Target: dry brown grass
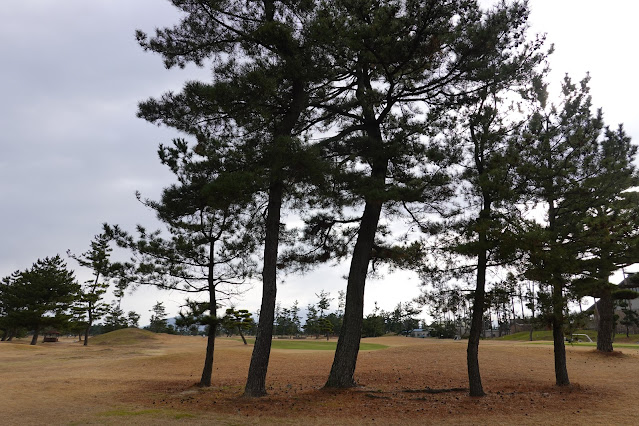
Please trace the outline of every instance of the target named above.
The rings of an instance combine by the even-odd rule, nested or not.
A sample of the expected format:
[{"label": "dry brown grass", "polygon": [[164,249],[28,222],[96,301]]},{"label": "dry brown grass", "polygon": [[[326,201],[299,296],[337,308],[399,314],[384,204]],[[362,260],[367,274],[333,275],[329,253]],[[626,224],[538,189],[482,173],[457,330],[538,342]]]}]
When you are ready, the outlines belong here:
[{"label": "dry brown grass", "polygon": [[204,338],[144,334],[132,340],[125,335],[96,339],[88,348],[72,340],[30,347],[27,340],[0,344],[0,423],[4,425],[45,424],[337,424],[604,424],[635,424],[639,389],[636,382],[639,370],[639,352],[633,349],[624,349],[621,356],[602,356],[590,348],[567,347],[568,365],[572,386],[560,389],[554,386],[552,346],[490,341],[480,343],[480,360],[487,397],[471,398],[465,392],[425,393],[424,389],[466,388],[465,342],[387,337],[365,340],[390,346],[384,350],[361,352],[356,373],[361,388],[344,391],[326,391],[321,389],[332,364],[333,351],[273,351],[268,376],[269,396],[259,399],[246,399],[241,397],[252,348],[234,339],[217,339],[213,386],[204,390],[195,386],[201,373],[205,344]]}]

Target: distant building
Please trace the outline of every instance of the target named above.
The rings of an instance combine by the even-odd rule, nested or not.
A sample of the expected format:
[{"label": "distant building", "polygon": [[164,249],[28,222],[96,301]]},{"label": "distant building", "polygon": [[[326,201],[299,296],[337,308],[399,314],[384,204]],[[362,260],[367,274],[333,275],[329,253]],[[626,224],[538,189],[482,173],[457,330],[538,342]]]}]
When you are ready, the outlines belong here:
[{"label": "distant building", "polygon": [[[639,274],[629,274],[622,282],[618,284],[618,288],[632,290],[639,293]],[[589,315],[591,319],[587,327],[596,330],[599,319],[599,306],[600,302],[597,301],[587,309],[583,311]],[[620,308],[616,307],[614,313],[618,318],[616,322],[616,326],[615,333],[626,333],[626,327],[619,322],[626,316]],[[635,311],[639,311],[639,298],[626,301],[629,303],[628,309]],[[629,327],[630,333],[635,334],[639,333],[639,327],[635,326]]]},{"label": "distant building", "polygon": [[421,338],[431,337],[430,336],[430,330],[428,329],[412,329],[410,333],[410,337]]}]

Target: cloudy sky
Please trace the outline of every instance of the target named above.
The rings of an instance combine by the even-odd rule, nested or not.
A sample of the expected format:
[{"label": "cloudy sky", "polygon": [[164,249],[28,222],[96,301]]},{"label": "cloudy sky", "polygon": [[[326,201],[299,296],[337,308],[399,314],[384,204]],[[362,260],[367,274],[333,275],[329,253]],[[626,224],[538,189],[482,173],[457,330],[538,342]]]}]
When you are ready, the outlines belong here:
[{"label": "cloudy sky", "polygon": [[[154,224],[154,215],[136,201],[134,192],[139,189],[145,197],[156,198],[173,176],[158,163],[156,147],[179,135],[169,129],[159,128],[136,118],[137,102],[170,90],[179,90],[185,80],[206,80],[210,73],[205,69],[165,70],[159,57],[143,51],[136,43],[133,32],[138,28],[150,33],[155,28],[175,24],[180,16],[167,0],[1,0],[0,5],[0,277],[30,266],[38,258],[71,252],[83,253],[104,221],[131,229],[137,223]],[[552,82],[559,82],[566,72],[579,81],[589,70],[594,104],[603,107],[607,124],[624,123],[628,134],[639,142],[639,86],[636,81],[639,3],[623,0],[598,1],[574,0],[530,0],[532,32],[545,33],[557,49],[551,58]],[[345,287],[344,268],[325,268],[305,276],[288,276],[280,286],[278,296],[285,307],[297,299],[303,307],[323,288],[334,295]],[[378,301],[380,307],[389,311],[400,301],[408,301],[419,293],[416,279],[400,273],[367,283],[366,312]],[[148,322],[149,310],[157,300],[164,300],[170,314],[175,314],[184,297],[180,294],[141,289],[123,299],[123,309],[142,313],[142,323]],[[260,288],[256,287],[235,304],[254,311],[259,308]],[[88,277],[71,259],[69,263],[82,281]]]}]

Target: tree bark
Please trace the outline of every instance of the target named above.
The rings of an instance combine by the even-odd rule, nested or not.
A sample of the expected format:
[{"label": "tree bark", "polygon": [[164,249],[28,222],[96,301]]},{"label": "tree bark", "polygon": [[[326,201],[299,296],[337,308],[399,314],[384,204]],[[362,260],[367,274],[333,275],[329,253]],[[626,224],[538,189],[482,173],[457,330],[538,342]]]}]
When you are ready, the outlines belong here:
[{"label": "tree bark", "polygon": [[357,386],[354,377],[362,331],[364,295],[365,284],[378,224],[384,200],[380,198],[384,192],[388,167],[388,159],[384,148],[382,132],[373,106],[370,102],[369,96],[372,89],[369,72],[371,67],[361,58],[357,84],[356,97],[361,107],[364,120],[364,132],[368,140],[368,146],[365,154],[370,158],[371,169],[370,180],[372,194],[365,195],[365,205],[355,246],[353,251],[347,285],[344,317],[331,370],[325,388],[345,388]]},{"label": "tree bark", "polygon": [[468,344],[467,349],[467,367],[469,383],[469,392],[470,396],[485,396],[481,380],[478,356],[478,350],[479,342],[483,326],[483,314],[485,302],[485,295],[486,275],[488,260],[487,256],[485,231],[483,231],[484,225],[490,218],[490,198],[484,193],[483,207],[480,214],[478,238],[479,250],[477,258],[477,274],[476,285]]},{"label": "tree bark", "polygon": [[209,252],[208,279],[209,305],[209,309],[211,320],[208,330],[206,352],[205,357],[205,361],[199,386],[202,387],[210,387],[212,382],[212,376],[214,357],[215,340],[217,328],[217,309],[216,292],[214,274],[214,266],[215,246],[214,242],[211,242]]},{"label": "tree bark", "polygon": [[276,284],[276,275],[278,251],[281,206],[283,197],[283,184],[280,180],[272,184],[269,193],[268,212],[266,222],[266,230],[264,252],[264,263],[262,275],[263,281],[263,292],[257,333],[249,369],[244,395],[248,397],[258,397],[266,395],[266,388],[265,383],[270,355],[277,289]]},{"label": "tree bark", "polygon": [[[214,356],[215,339],[216,329],[215,322],[212,322],[209,326],[207,338],[207,344],[204,365],[201,378],[199,385],[201,387],[210,387],[212,382],[212,376]],[[214,321],[217,319],[213,318]]]},{"label": "tree bark", "polygon": [[363,316],[364,289],[373,245],[382,206],[382,201],[367,201],[358,232],[358,238],[354,249],[349,272],[347,287],[344,317],[331,370],[325,388],[347,388],[356,386],[354,375],[362,332]]},{"label": "tree bark", "polygon": [[598,335],[597,340],[597,350],[603,352],[613,352],[614,318],[614,305],[610,288],[606,288],[600,292],[599,307]]},{"label": "tree bark", "polygon": [[534,326],[535,320],[535,315],[534,294],[534,286],[532,289],[532,299],[531,313],[530,326],[530,330],[529,341],[533,341]]},{"label": "tree bark", "polygon": [[532,321],[534,321],[534,318],[532,318],[532,320],[530,324],[530,330],[529,337],[529,341],[533,341],[533,335],[534,329]]},{"label": "tree bark", "polygon": [[554,283],[553,286],[553,321],[552,319],[554,350],[554,360],[556,381],[556,385],[561,386],[566,386],[570,384],[568,376],[566,361],[566,355],[564,339],[563,326],[564,319],[563,314],[563,305],[564,305],[562,288],[563,287],[562,283]]},{"label": "tree bark", "polygon": [[83,345],[88,347],[89,333],[90,329],[92,325],[93,317],[93,310],[91,306],[90,305],[88,312],[88,324],[85,331],[84,336],[84,341]]},{"label": "tree bark", "polygon": [[244,344],[245,345],[247,345],[247,342],[245,337],[242,332],[242,330],[240,326],[238,326],[238,332],[240,336],[241,337]]},{"label": "tree bark", "polygon": [[36,345],[39,335],[40,327],[39,323],[38,325],[36,325],[32,339],[30,345]]},{"label": "tree bark", "polygon": [[475,290],[472,316],[467,351],[467,366],[469,382],[469,392],[470,396],[485,396],[481,380],[478,356],[478,350],[479,342],[483,326],[483,314],[485,298],[486,255],[484,251],[478,258],[477,285]]}]

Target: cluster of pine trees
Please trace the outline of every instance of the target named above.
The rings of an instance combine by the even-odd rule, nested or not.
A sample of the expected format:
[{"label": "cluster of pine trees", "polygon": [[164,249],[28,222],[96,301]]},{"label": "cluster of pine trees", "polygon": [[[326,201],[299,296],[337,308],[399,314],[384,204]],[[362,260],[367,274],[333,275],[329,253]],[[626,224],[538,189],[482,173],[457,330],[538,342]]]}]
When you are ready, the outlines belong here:
[{"label": "cluster of pine trees", "polygon": [[[54,329],[61,332],[84,336],[84,345],[88,345],[90,334],[112,331],[124,327],[137,327],[140,315],[133,311],[125,314],[121,308],[121,301],[127,284],[125,271],[133,266],[129,264],[111,262],[112,240],[105,234],[99,234],[92,240],[90,250],[80,255],[67,254],[81,266],[91,270],[93,276],[82,285],[77,282],[73,271],[69,269],[65,261],[58,255],[37,260],[32,267],[3,278],[0,284],[0,329],[3,341],[22,336],[29,332],[33,332],[31,344],[36,344],[41,331]],[[113,293],[117,299],[108,304],[103,298],[111,286],[115,287]],[[103,323],[96,326],[95,322],[101,319]]]},{"label": "cluster of pine trees", "polygon": [[[468,347],[468,370],[471,395],[483,395],[478,360],[478,346],[483,325],[489,269],[503,270],[536,282],[548,296],[548,321],[554,332],[556,384],[568,385],[563,332],[569,294],[591,294],[601,299],[600,336],[610,335],[614,287],[607,281],[614,270],[637,261],[637,192],[628,191],[638,184],[634,161],[636,150],[622,128],[612,129],[604,124],[601,110],[593,111],[586,78],[577,84],[566,76],[559,103],[550,102],[546,79],[548,53],[543,38],[527,35],[528,3],[504,1],[486,9],[473,0],[430,1],[384,0],[279,2],[270,0],[255,2],[189,0],[172,2],[185,14],[176,26],[159,29],[151,36],[139,31],[136,37],[143,48],[161,55],[167,67],[211,66],[211,82],[188,82],[181,91],[140,103],[139,116],[150,122],[175,128],[189,137],[160,148],[160,159],[177,175],[178,183],[164,191],[161,202],[145,201],[169,227],[170,240],[140,228],[136,237],[115,228],[118,240],[141,258],[138,278],[171,288],[209,292],[209,324],[217,325],[217,298],[260,271],[263,293],[257,334],[244,395],[263,396],[276,315],[277,272],[306,271],[318,263],[350,260],[342,325],[327,387],[352,387],[363,323],[363,301],[367,276],[379,265],[416,270],[427,284],[457,280],[472,284],[472,308]],[[209,384],[214,336],[211,332],[202,384]],[[285,214],[295,214],[304,224],[296,228],[286,224]],[[602,336],[600,350],[613,349]]]},{"label": "cluster of pine trees", "polygon": [[[219,302],[242,291],[242,285],[260,275],[263,290],[258,328],[244,393],[251,397],[265,396],[272,335],[278,325],[276,302],[278,273],[306,272],[319,263],[350,261],[338,342],[326,387],[355,387],[354,373],[364,324],[363,306],[366,278],[382,267],[410,269],[419,273],[425,284],[462,283],[469,291],[470,326],[467,364],[471,396],[484,395],[477,354],[486,310],[490,270],[536,282],[545,299],[547,323],[553,328],[556,384],[569,385],[563,334],[569,297],[591,295],[600,299],[599,350],[612,350],[613,303],[616,289],[608,280],[613,271],[639,261],[639,204],[635,160],[636,149],[622,128],[607,128],[601,110],[593,110],[587,77],[577,84],[565,77],[559,102],[551,102],[546,79],[549,53],[542,37],[527,34],[528,4],[524,1],[501,2],[484,9],[477,0],[330,0],[315,2],[172,0],[184,15],[176,26],[158,29],[150,36],[139,30],[136,37],[143,48],[161,55],[167,67],[211,66],[211,82],[187,82],[182,90],[140,103],[138,115],[147,121],[177,129],[186,136],[159,147],[160,160],[176,175],[176,183],[165,189],[159,202],[137,198],[154,210],[169,232],[149,231],[140,225],[133,234],[113,225],[104,227],[104,238],[132,251],[134,261],[121,270],[123,283],[146,284],[207,296],[206,303],[192,302],[189,316],[210,327],[201,385],[210,387]],[[98,294],[101,270],[90,257],[83,260],[97,272],[92,294]]]}]

